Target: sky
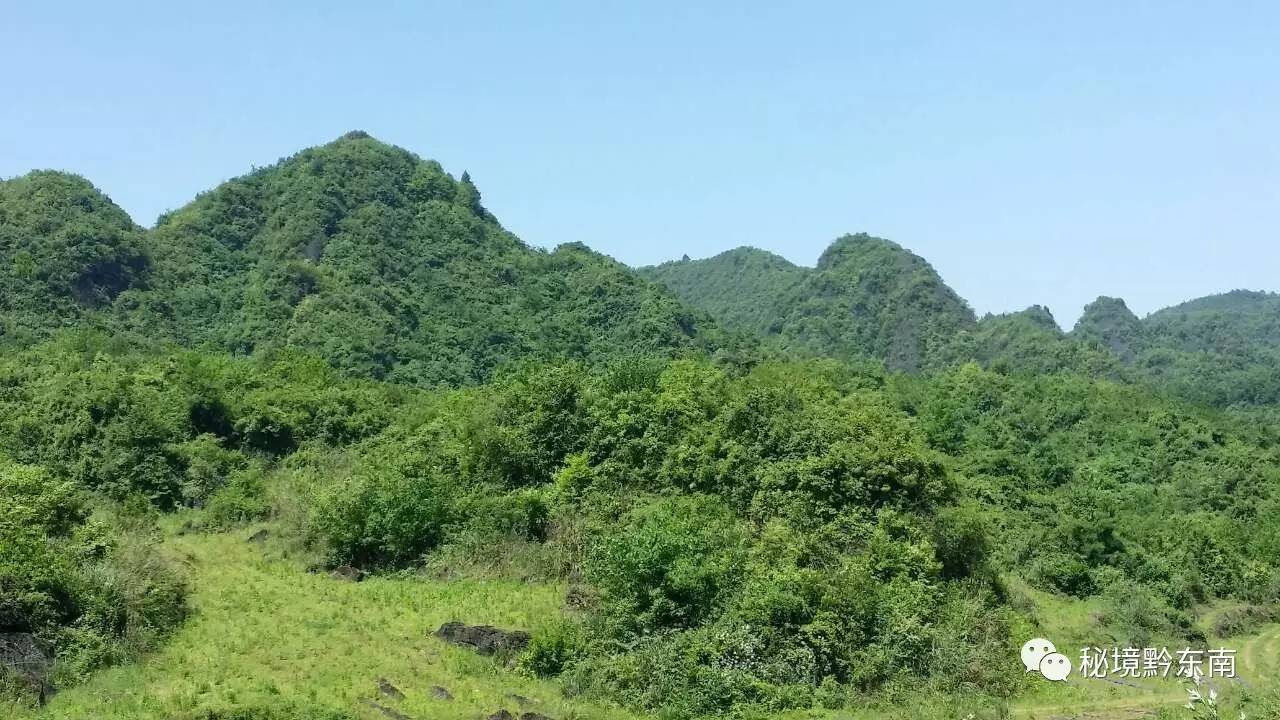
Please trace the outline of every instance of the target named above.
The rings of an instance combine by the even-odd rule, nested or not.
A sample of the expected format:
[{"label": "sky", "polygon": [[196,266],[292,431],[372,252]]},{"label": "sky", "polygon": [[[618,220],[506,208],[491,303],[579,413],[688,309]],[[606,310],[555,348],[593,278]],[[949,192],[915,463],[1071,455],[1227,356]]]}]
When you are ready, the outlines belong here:
[{"label": "sky", "polygon": [[838,235],[863,231],[893,240],[922,256],[981,314],[1046,304],[1065,328],[1096,295],[1122,296],[1139,316],[1196,296],[1240,288],[1280,291],[1280,2],[900,2],[896,3],[332,2],[112,2],[0,2],[0,178],[49,167],[83,174],[145,226],[219,183],[357,128],[473,177],[489,209],[526,243],[546,247],[576,240],[634,266],[753,245],[809,266]]}]

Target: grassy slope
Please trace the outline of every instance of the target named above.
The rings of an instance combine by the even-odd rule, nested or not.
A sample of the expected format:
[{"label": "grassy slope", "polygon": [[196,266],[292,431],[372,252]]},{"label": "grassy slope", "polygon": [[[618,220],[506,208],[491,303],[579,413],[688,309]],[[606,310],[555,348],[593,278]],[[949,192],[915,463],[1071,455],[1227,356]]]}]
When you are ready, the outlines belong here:
[{"label": "grassy slope", "polygon": [[[247,532],[174,537],[165,544],[188,567],[192,579],[194,616],[162,650],[142,663],[106,670],[87,684],[58,693],[38,718],[169,719],[197,710],[253,706],[283,698],[375,719],[383,716],[363,703],[370,699],[418,718],[477,718],[504,708],[519,710],[510,693],[539,701],[537,711],[556,717],[626,718],[625,712],[563,700],[556,686],[501,669],[495,662],[429,637],[430,632],[450,620],[530,629],[559,610],[564,588],[515,583],[373,578],[357,585],[303,572],[295,561],[281,559],[271,548],[246,543]],[[375,684],[383,676],[406,694],[400,703],[380,697]],[[452,702],[432,699],[431,686],[445,686],[454,696]]]},{"label": "grassy slope", "polygon": [[[1013,704],[1012,717],[1029,720],[1053,718],[1085,718],[1111,720],[1151,716],[1158,708],[1180,708],[1187,700],[1186,683],[1172,678],[1139,679],[1117,678],[1118,682],[1086,681],[1073,674],[1065,683],[1034,683],[1029,694]],[[1239,703],[1241,690],[1263,690],[1271,687],[1280,675],[1280,625],[1264,626],[1255,634],[1222,639],[1211,632],[1212,619],[1229,606],[1202,607],[1200,628],[1206,632],[1209,647],[1237,649],[1237,681],[1214,679],[1209,685],[1221,692],[1225,709]],[[1055,640],[1060,650],[1077,663],[1080,648],[1086,645],[1114,646],[1112,642],[1100,642],[1090,629],[1095,627],[1093,616],[1098,610],[1092,602],[1074,601],[1024,588],[1024,592],[1033,597],[1045,636]],[[1155,646],[1166,646],[1177,655],[1174,644],[1153,640]],[[1222,718],[1235,718],[1236,713],[1224,711]]]},{"label": "grassy slope", "polygon": [[[531,629],[560,612],[563,588],[504,581],[436,581],[419,577],[375,578],[354,585],[307,573],[268,542],[264,547],[245,542],[247,530],[225,534],[175,536],[165,546],[190,571],[195,615],[162,650],[144,662],[105,671],[85,685],[62,691],[43,711],[16,711],[16,718],[170,719],[196,711],[252,707],[284,698],[316,707],[350,712],[360,718],[384,717],[365,703],[370,699],[416,718],[478,718],[504,707],[518,712],[514,694],[537,700],[536,710],[555,718],[631,718],[625,710],[565,699],[555,684],[529,678],[428,636],[440,624],[452,620]],[[1010,717],[1024,719],[1089,717],[1093,720],[1117,720],[1148,715],[1153,709],[1185,703],[1185,692],[1173,681],[1138,680],[1131,686],[1073,679],[1064,684],[1030,681],[1028,693],[1012,704]],[[1211,644],[1239,649],[1238,668],[1246,687],[1265,689],[1280,673],[1280,625],[1271,625],[1252,635],[1223,641],[1211,637]],[[1028,590],[1042,619],[1042,631],[1075,659],[1091,625],[1091,606]],[[916,698],[904,706],[844,711],[787,713],[787,718],[961,718],[971,711],[991,710],[951,698]],[[376,679],[386,677],[407,695],[401,702],[378,697]],[[454,695],[452,702],[432,699],[431,686],[442,685]],[[1223,687],[1229,699],[1238,686]]]}]

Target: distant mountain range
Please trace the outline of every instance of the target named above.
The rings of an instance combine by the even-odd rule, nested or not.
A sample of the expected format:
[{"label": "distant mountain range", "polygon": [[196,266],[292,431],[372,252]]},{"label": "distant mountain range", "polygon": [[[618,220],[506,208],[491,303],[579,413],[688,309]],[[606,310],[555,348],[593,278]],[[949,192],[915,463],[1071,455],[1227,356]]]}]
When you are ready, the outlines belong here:
[{"label": "distant mountain range", "polygon": [[726,327],[750,332],[785,350],[824,355],[873,357],[898,370],[917,371],[972,360],[1013,371],[1032,372],[1068,371],[1151,381],[1195,400],[1217,405],[1271,403],[1280,399],[1280,294],[1239,290],[1189,301],[1139,320],[1121,299],[1102,297],[1089,304],[1071,332],[1063,332],[1047,309],[1038,305],[1019,312],[978,317],[925,260],[890,241],[860,233],[835,240],[813,268],[798,266],[766,251],[744,246],[701,261],[685,259],[638,269],[643,276],[663,285],[688,305],[706,312]]},{"label": "distant mountain range", "polygon": [[547,252],[531,248],[505,230],[483,206],[479,190],[465,173],[455,180],[437,163],[355,132],[214,188],[145,230],[82,177],[42,170],[0,184],[0,331],[9,342],[28,342],[65,327],[98,327],[124,336],[251,353],[294,347],[319,356],[349,374],[423,385],[481,382],[502,364],[529,358],[576,358],[591,361],[627,354],[713,353],[747,359],[762,351],[879,360],[892,369],[919,373],[971,360],[1012,372],[1067,371],[1146,381],[1207,404],[1272,403],[1280,399],[1280,295],[1240,290],[1187,302],[1138,319],[1119,298],[1100,298],[1088,306],[1074,329],[1064,334],[1044,307],[979,318],[924,259],[890,241],[859,233],[838,238],[809,269],[757,248],[738,248],[704,260],[685,259],[633,270],[578,243]]}]

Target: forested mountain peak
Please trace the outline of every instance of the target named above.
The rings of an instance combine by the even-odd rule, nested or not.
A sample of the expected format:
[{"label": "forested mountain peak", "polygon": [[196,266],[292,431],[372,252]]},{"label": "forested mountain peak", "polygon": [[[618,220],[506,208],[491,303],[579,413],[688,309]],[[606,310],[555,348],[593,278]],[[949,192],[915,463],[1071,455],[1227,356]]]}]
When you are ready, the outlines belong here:
[{"label": "forested mountain peak", "polygon": [[120,292],[145,280],[148,264],[140,244],[141,231],[123,210],[83,177],[63,172],[43,170],[0,182],[0,311],[3,315],[2,334],[20,336],[77,318],[83,311],[107,304]]},{"label": "forested mountain peak", "polygon": [[1123,299],[1101,296],[1084,307],[1082,315],[1071,332],[1072,336],[1082,340],[1094,341],[1109,349],[1123,359],[1129,361],[1133,360],[1143,343],[1143,329],[1141,321],[1128,307]]},{"label": "forested mountain peak", "polygon": [[1153,335],[1182,350],[1208,352],[1241,352],[1280,346],[1280,294],[1245,290],[1236,290],[1225,293],[1199,298],[1156,312],[1144,319],[1143,323]]},{"label": "forested mountain peak", "polygon": [[705,260],[672,262],[640,271],[667,286],[683,300],[708,313],[727,326],[754,330],[786,349],[809,354],[880,359],[895,369],[918,370],[960,330],[974,326],[973,312],[925,260],[889,240],[862,233],[840,237],[823,252],[815,268],[799,267],[776,255],[752,248],[739,248]]},{"label": "forested mountain peak", "polygon": [[1280,293],[1237,289],[1227,292],[1193,299],[1158,311],[1149,316],[1153,319],[1165,318],[1176,315],[1195,313],[1213,312],[1237,315],[1273,311],[1280,307]]},{"label": "forested mountain peak", "polygon": [[1074,329],[1080,329],[1082,324],[1086,325],[1100,321],[1118,321],[1126,324],[1139,321],[1137,317],[1128,307],[1125,301],[1121,298],[1105,296],[1100,296],[1085,306],[1081,317]]},{"label": "forested mountain peak", "polygon": [[1026,322],[1036,327],[1058,334],[1062,332],[1060,327],[1049,308],[1043,305],[1035,304],[1022,310],[1006,314],[1006,316]]},{"label": "forested mountain peak", "polygon": [[725,327],[761,334],[768,334],[777,320],[777,303],[781,297],[805,277],[806,270],[771,252],[745,246],[729,250],[709,258],[695,260],[683,259],[639,269],[640,274],[665,286],[685,302],[708,313]]},{"label": "forested mountain peak", "polygon": [[795,264],[781,256],[768,251],[749,246],[741,246],[721,253],[708,260],[723,260],[732,262],[738,265],[747,265],[755,263],[759,263],[785,269],[799,268]]},{"label": "forested mountain peak", "polygon": [[320,356],[347,373],[419,384],[454,384],[483,380],[503,361],[533,356],[585,358],[623,348],[662,355],[703,342],[716,328],[622,265],[582,247],[548,253],[526,246],[483,208],[479,191],[466,173],[456,179],[439,164],[356,131],[224,183],[162,218],[146,238],[156,266],[152,291],[131,293],[122,304],[122,320],[150,333],[162,328],[183,344],[205,344],[247,354],[289,346]]},{"label": "forested mountain peak", "polygon": [[819,270],[827,269],[850,262],[865,262],[876,259],[881,260],[891,259],[908,264],[915,262],[924,263],[924,260],[892,241],[865,233],[845,234],[831,243],[819,257],[817,264]]}]

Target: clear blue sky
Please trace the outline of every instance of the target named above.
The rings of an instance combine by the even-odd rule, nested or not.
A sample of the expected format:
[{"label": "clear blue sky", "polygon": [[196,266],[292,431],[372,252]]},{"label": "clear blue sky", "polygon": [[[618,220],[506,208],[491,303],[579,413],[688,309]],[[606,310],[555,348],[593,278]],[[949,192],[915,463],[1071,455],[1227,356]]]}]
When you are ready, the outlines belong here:
[{"label": "clear blue sky", "polygon": [[1276,2],[868,3],[672,4],[587,2],[451,3],[258,2],[200,3],[6,2],[0,21],[0,177],[39,167],[66,169],[87,176],[144,225],[223,180],[357,128],[441,162],[453,173],[470,170],[491,210],[524,240],[543,247],[578,240],[633,265],[708,254],[752,244],[808,265],[840,233],[865,231],[893,239],[927,258],[980,313],[1046,303],[1067,326],[1096,294],[1122,295],[1140,315],[1190,297],[1236,288],[1280,290],[1280,9]]}]

